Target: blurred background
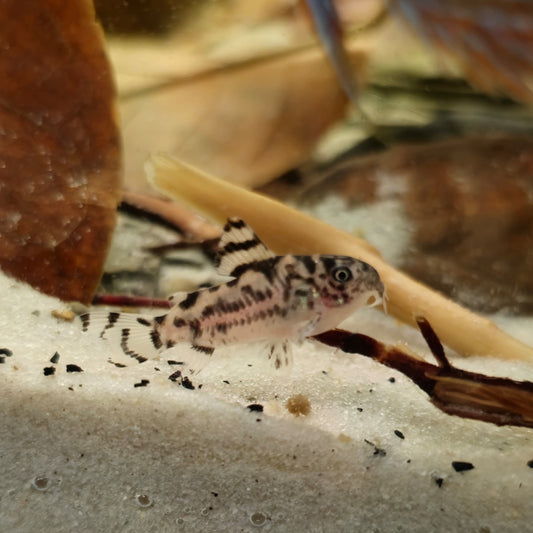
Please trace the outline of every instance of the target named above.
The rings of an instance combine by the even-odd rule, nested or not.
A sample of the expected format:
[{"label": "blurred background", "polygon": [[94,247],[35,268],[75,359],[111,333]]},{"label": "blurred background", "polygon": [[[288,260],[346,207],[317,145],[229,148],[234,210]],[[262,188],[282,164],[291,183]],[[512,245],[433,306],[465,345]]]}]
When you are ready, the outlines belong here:
[{"label": "blurred background", "polygon": [[533,111],[533,5],[529,0],[507,1],[338,0],[334,2],[282,0],[238,0],[202,1],[140,0],[125,2],[96,1],[97,14],[104,26],[118,87],[124,149],[126,187],[148,192],[142,168],[149,153],[163,150],[216,176],[266,192],[345,229],[368,239],[390,262],[469,307],[486,312],[530,313],[533,308]]}]

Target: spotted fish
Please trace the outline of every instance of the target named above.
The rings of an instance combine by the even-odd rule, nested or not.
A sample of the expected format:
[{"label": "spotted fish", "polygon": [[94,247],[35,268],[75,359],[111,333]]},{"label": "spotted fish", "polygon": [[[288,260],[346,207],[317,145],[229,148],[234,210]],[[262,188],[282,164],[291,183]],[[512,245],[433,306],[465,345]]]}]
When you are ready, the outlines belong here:
[{"label": "spotted fish", "polygon": [[225,226],[218,247],[218,273],[233,278],[222,284],[188,293],[177,293],[169,298],[173,306],[168,313],[156,317],[115,312],[86,314],[81,316],[83,330],[93,329],[93,322],[98,323],[101,338],[118,328],[122,351],[140,362],[181,342],[188,342],[197,350],[210,354],[219,346],[261,340],[269,341],[268,356],[277,368],[290,364],[290,341],[302,342],[306,337],[323,332],[336,326],[360,307],[378,304],[383,301],[384,286],[376,270],[367,263],[347,256],[327,255],[292,255],[276,256],[242,219],[230,218]]}]

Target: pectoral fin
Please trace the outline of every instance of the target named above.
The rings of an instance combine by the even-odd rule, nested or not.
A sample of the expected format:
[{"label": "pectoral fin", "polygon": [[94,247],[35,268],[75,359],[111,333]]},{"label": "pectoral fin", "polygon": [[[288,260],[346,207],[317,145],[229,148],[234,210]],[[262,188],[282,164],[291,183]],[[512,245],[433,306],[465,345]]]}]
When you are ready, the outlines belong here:
[{"label": "pectoral fin", "polygon": [[322,314],[317,312],[314,317],[310,321],[304,322],[300,330],[299,335],[299,342],[304,342],[302,341],[313,334],[316,327],[322,317]]}]

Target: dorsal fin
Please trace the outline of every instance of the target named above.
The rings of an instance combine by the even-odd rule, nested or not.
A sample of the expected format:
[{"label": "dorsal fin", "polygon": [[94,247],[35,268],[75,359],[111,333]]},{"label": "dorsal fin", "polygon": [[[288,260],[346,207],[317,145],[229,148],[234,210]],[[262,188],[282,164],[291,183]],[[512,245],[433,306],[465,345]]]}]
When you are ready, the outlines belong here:
[{"label": "dorsal fin", "polygon": [[222,275],[231,276],[234,271],[240,266],[276,257],[275,254],[263,243],[249,226],[243,220],[233,217],[228,219],[218,245],[218,261],[217,272]]}]

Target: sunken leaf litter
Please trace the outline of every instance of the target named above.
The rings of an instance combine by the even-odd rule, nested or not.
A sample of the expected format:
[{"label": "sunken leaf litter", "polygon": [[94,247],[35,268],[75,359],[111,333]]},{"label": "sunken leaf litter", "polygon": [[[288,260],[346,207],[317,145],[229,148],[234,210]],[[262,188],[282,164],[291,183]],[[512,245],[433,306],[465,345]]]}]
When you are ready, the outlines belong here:
[{"label": "sunken leaf litter", "polygon": [[[191,388],[169,377],[194,365],[194,357],[208,357],[180,345],[141,365],[130,360],[101,340],[82,334],[78,324],[56,319],[51,313],[65,305],[1,275],[2,364],[0,518],[4,531],[211,531],[250,531],[260,528],[270,531],[453,531],[517,531],[533,520],[530,497],[533,486],[533,433],[530,429],[497,426],[445,415],[430,404],[425,395],[400,374],[362,357],[351,357],[310,341],[294,347],[294,363],[291,371],[274,371],[253,345],[236,345],[197,365],[200,371],[189,375]],[[342,325],[392,343],[401,339],[412,350],[428,355],[419,334],[368,308],[357,313]],[[485,359],[467,363],[488,373],[515,375],[533,379],[533,368]],[[287,408],[295,398],[305,398],[305,416],[290,413]]]}]

